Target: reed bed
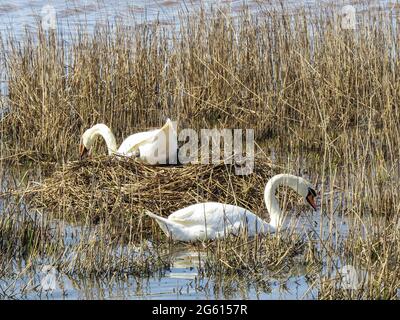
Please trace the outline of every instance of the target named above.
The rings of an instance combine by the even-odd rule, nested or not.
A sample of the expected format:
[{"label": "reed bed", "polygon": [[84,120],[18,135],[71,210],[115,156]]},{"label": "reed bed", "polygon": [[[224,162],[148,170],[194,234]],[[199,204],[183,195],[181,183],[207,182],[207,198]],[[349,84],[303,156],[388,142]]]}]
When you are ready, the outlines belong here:
[{"label": "reed bed", "polygon": [[[84,129],[97,122],[103,122],[111,127],[119,140],[134,132],[161,125],[166,116],[178,121],[179,128],[254,128],[259,142],[269,138],[294,136],[302,148],[322,150],[324,145],[351,131],[365,129],[381,134],[386,131],[395,133],[398,146],[399,109],[398,52],[394,49],[399,41],[394,25],[395,17],[384,11],[364,12],[356,30],[341,30],[335,17],[335,8],[328,8],[317,11],[301,11],[293,16],[279,10],[251,14],[247,9],[233,15],[226,9],[202,10],[195,15],[181,17],[178,29],[155,23],[128,27],[117,23],[110,25],[99,24],[93,33],[85,32],[85,27],[76,37],[60,33],[47,33],[40,29],[37,34],[28,32],[21,40],[3,38],[4,54],[9,92],[7,99],[12,111],[2,122],[2,131],[7,140],[4,150],[12,154],[28,151],[35,155],[59,161],[76,160],[76,146]],[[339,144],[337,152],[343,152]]]},{"label": "reed bed", "polygon": [[265,183],[271,176],[272,169],[269,160],[265,158],[257,159],[255,171],[250,175],[233,177],[235,166],[222,163],[215,165],[192,164],[180,166],[147,166],[129,158],[121,160],[116,158],[104,157],[98,157],[85,161],[71,162],[57,170],[39,184],[36,183],[24,190],[26,202],[30,204],[32,208],[43,210],[57,218],[67,219],[75,222],[89,219],[94,222],[102,222],[111,221],[122,226],[143,227],[143,214],[146,209],[162,215],[167,215],[174,211],[194,203],[212,201],[227,203],[234,203],[254,211],[258,211],[263,208],[263,195]]},{"label": "reed bed", "polygon": [[[44,254],[62,272],[72,277],[162,274],[169,266],[173,247],[154,222],[142,215],[145,209],[165,216],[174,210],[200,201],[217,201],[240,205],[267,219],[263,209],[263,187],[270,176],[281,171],[302,174],[317,182],[320,195],[319,219],[310,222],[310,233],[260,237],[252,240],[244,236],[186,246],[199,253],[201,276],[227,281],[227,296],[241,279],[252,281],[268,293],[268,278],[288,275],[293,266],[304,266],[311,297],[322,299],[397,299],[400,286],[400,252],[399,229],[400,199],[400,112],[398,5],[390,12],[383,10],[359,12],[356,30],[343,30],[338,25],[335,6],[318,10],[301,10],[292,15],[284,9],[250,12],[246,8],[234,14],[225,8],[201,9],[196,15],[182,16],[177,27],[158,23],[128,27],[117,23],[97,26],[93,34],[82,31],[79,35],[70,39],[63,33],[27,32],[22,40],[2,38],[9,92],[6,98],[11,112],[1,119],[2,164],[25,162],[55,163],[44,178],[31,178],[29,183],[3,189],[1,197],[13,199],[0,219],[2,273],[12,275],[12,268],[6,268],[15,250],[25,252],[24,259],[40,262]],[[144,166],[130,159],[119,161],[105,156],[77,162],[77,147],[82,132],[94,123],[103,122],[111,127],[119,142],[129,134],[160,125],[167,116],[178,121],[178,128],[254,128],[257,143],[263,146],[264,155],[256,160],[255,172],[248,176],[235,176],[230,165]],[[339,269],[346,265],[354,266],[360,274],[366,274],[355,288],[345,288]],[[66,231],[50,228],[52,222],[76,224],[82,234],[73,244],[65,241]],[[281,203],[292,216],[304,211],[289,192],[282,192]],[[31,219],[32,212],[48,221],[40,224]],[[18,213],[22,202],[29,207],[28,213]],[[346,221],[345,225],[336,221],[337,216]],[[99,143],[97,155],[105,151]],[[216,291],[222,283],[215,281]],[[66,259],[77,255],[80,259]]]}]

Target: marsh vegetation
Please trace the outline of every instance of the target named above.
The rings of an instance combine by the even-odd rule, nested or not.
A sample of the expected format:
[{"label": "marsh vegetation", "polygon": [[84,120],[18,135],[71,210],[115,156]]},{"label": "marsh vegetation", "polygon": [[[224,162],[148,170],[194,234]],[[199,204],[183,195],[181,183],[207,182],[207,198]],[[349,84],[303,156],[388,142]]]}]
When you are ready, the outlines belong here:
[{"label": "marsh vegetation", "polygon": [[[93,32],[82,31],[73,35],[42,30],[28,31],[20,38],[10,35],[2,39],[1,57],[7,79],[7,94],[2,97],[1,140],[0,249],[0,298],[47,297],[39,285],[43,264],[52,266],[61,278],[72,284],[73,289],[61,288],[56,298],[65,297],[76,289],[82,297],[140,297],[153,294],[145,290],[148,279],[163,279],[177,268],[190,280],[170,295],[178,297],[190,292],[196,295],[221,298],[239,297],[252,298],[279,297],[278,292],[291,291],[294,279],[303,283],[300,298],[337,299],[397,299],[400,286],[400,236],[399,225],[400,203],[400,106],[398,6],[358,12],[356,30],[339,28],[336,6],[319,9],[300,9],[294,14],[283,7],[264,11],[262,5],[256,13],[245,8],[232,13],[228,8],[201,9],[194,15],[180,15],[179,23],[171,25],[156,22],[128,26],[117,22],[96,25]],[[96,123],[107,123],[120,141],[131,133],[161,125],[167,117],[178,121],[178,128],[253,128],[257,143],[255,169],[250,176],[236,176],[229,165],[146,166],[131,160],[118,161],[101,156],[80,162],[78,154],[79,139],[85,129]],[[315,184],[319,192],[319,210],[315,215],[287,189],[280,191],[281,208],[299,224],[287,233],[249,239],[245,236],[194,244],[172,243],[143,212],[146,208],[165,216],[173,210],[201,201],[218,201],[240,205],[266,218],[262,192],[268,178],[279,171],[304,176]],[[349,287],[341,275],[342,266],[353,266],[357,274],[357,284]],[[95,148],[95,154],[105,154],[105,146],[99,141]]]}]

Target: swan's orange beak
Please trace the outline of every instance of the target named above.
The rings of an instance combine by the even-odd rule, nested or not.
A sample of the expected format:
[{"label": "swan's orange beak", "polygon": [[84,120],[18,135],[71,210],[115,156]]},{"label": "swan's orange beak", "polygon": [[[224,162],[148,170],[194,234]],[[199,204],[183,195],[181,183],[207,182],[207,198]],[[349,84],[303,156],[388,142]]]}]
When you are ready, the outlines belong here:
[{"label": "swan's orange beak", "polygon": [[311,193],[309,191],[309,193],[306,198],[307,201],[316,212],[317,209],[317,204],[316,206],[315,196]]},{"label": "swan's orange beak", "polygon": [[81,143],[80,142],[79,149],[80,160],[82,160],[89,156],[89,150]]}]

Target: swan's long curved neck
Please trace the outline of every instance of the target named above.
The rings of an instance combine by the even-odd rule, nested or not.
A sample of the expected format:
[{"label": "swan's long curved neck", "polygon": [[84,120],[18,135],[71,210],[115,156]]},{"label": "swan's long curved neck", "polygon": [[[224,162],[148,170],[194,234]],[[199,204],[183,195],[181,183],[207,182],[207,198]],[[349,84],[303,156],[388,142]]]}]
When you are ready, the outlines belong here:
[{"label": "swan's long curved neck", "polygon": [[282,226],[283,219],[282,212],[277,199],[275,195],[278,187],[284,185],[289,187],[293,189],[294,191],[299,192],[298,187],[300,178],[289,174],[279,174],[270,179],[265,187],[264,196],[267,209],[270,215],[270,225],[275,228],[278,228]]},{"label": "swan's long curved neck", "polygon": [[115,137],[112,132],[110,128],[103,124],[97,124],[90,129],[89,136],[90,144],[92,144],[94,140],[98,135],[102,136],[106,143],[109,155],[115,154],[117,149],[117,146]]}]

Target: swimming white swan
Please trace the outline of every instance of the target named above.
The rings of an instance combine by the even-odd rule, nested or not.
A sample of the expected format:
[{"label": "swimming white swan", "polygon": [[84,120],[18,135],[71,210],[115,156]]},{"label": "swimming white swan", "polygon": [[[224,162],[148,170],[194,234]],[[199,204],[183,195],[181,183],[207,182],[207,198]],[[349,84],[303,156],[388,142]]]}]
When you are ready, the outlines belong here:
[{"label": "swimming white swan", "polygon": [[162,128],[145,132],[141,132],[131,135],[124,140],[119,148],[117,149],[116,139],[111,130],[104,124],[96,124],[91,128],[86,130],[82,136],[79,150],[81,159],[90,154],[90,150],[96,137],[99,136],[103,137],[106,143],[109,155],[125,156],[130,157],[136,157],[142,162],[150,164],[176,163],[178,146],[177,145],[177,135],[171,120],[167,119],[166,123]]},{"label": "swimming white swan", "polygon": [[302,178],[288,174],[278,174],[270,179],[266,185],[264,195],[266,206],[270,216],[270,223],[266,222],[251,212],[243,208],[232,205],[214,202],[198,203],[174,212],[166,218],[164,218],[147,211],[146,214],[155,219],[166,235],[174,240],[183,241],[191,241],[223,238],[230,234],[239,234],[242,230],[246,229],[248,237],[252,237],[258,234],[273,233],[282,225],[282,213],[275,195],[276,190],[279,186],[286,185],[294,190],[303,197],[316,211],[316,205],[315,201],[316,193],[309,182]]}]

